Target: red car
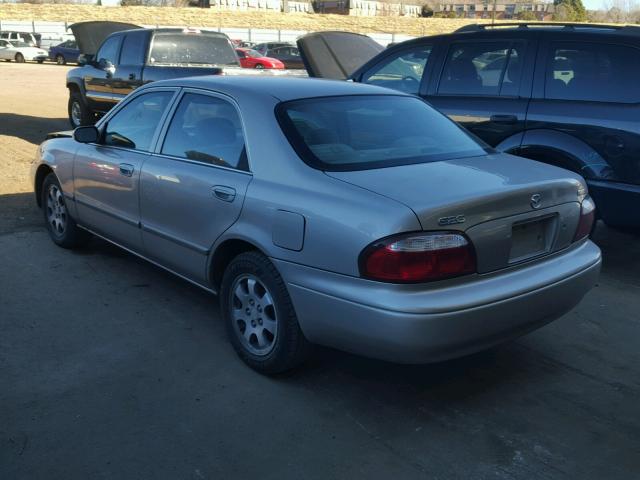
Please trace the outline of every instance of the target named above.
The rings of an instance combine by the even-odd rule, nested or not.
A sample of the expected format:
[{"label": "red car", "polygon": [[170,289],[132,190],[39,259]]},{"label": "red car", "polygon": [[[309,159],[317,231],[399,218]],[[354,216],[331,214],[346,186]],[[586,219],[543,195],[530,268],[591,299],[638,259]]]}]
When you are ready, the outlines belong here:
[{"label": "red car", "polygon": [[258,52],[249,48],[236,48],[235,50],[238,56],[241,67],[245,68],[266,69],[284,69],[284,64],[280,60],[273,58],[263,56]]}]

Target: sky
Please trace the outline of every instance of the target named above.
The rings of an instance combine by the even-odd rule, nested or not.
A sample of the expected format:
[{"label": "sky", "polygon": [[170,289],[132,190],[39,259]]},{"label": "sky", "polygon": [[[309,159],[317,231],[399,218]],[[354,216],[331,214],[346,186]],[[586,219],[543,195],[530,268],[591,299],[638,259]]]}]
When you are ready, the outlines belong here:
[{"label": "sky", "polygon": [[583,0],[583,3],[586,9],[591,10],[603,9],[603,4],[604,2],[601,0]]}]

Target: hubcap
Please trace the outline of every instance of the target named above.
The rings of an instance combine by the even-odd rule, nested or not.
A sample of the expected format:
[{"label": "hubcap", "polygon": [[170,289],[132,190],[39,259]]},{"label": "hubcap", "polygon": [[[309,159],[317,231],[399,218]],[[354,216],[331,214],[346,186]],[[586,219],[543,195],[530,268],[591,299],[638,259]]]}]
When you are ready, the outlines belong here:
[{"label": "hubcap", "polygon": [[50,185],[47,194],[46,207],[47,219],[52,231],[54,232],[56,236],[62,236],[65,232],[67,221],[67,214],[63,196],[59,188],[55,185]]},{"label": "hubcap", "polygon": [[234,331],[245,348],[255,355],[267,355],[274,347],[277,335],[277,315],[272,295],[258,278],[250,274],[246,274],[237,278],[233,284],[230,295],[230,307]]},{"label": "hubcap", "polygon": [[80,126],[81,122],[81,116],[82,116],[80,103],[76,101],[72,103],[71,114],[71,116],[73,121],[76,126]]}]

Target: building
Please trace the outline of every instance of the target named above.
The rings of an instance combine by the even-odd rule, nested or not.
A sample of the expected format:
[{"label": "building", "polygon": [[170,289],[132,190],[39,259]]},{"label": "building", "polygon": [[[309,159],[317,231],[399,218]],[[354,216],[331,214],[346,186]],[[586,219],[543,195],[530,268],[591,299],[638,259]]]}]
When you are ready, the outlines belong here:
[{"label": "building", "polygon": [[[516,2],[512,0],[496,0],[495,5],[495,19],[517,19],[522,12],[528,11],[533,12],[537,20],[542,21],[551,20],[554,10],[554,4],[538,1],[532,1]],[[457,17],[464,18],[493,18],[494,4],[493,0],[454,0],[454,1],[438,4],[434,11],[445,15],[451,12],[455,13]]]},{"label": "building", "polygon": [[405,2],[397,0],[316,0],[314,3],[316,13],[327,13],[357,16],[406,16],[417,17],[421,16],[422,9],[422,5],[416,1],[412,2]]}]

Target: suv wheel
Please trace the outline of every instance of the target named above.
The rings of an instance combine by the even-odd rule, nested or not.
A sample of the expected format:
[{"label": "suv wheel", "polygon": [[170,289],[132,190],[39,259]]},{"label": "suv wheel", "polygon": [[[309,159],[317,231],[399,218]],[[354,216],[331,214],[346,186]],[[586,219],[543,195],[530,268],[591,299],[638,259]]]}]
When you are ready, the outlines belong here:
[{"label": "suv wheel", "polygon": [[73,128],[89,125],[92,123],[92,113],[84,101],[80,93],[76,92],[71,92],[68,104],[68,114],[70,123]]},{"label": "suv wheel", "polygon": [[85,244],[89,239],[91,235],[87,232],[79,228],[67,210],[65,199],[60,185],[55,175],[51,172],[43,182],[41,203],[48,232],[53,242],[62,247],[71,249]]},{"label": "suv wheel", "polygon": [[257,252],[246,252],[233,259],[225,271],[222,282],[220,297],[222,316],[226,324],[231,343],[242,360],[252,368],[264,374],[276,374],[296,367],[307,357],[310,347],[299,326],[294,309],[283,279],[270,261],[263,255]]}]

